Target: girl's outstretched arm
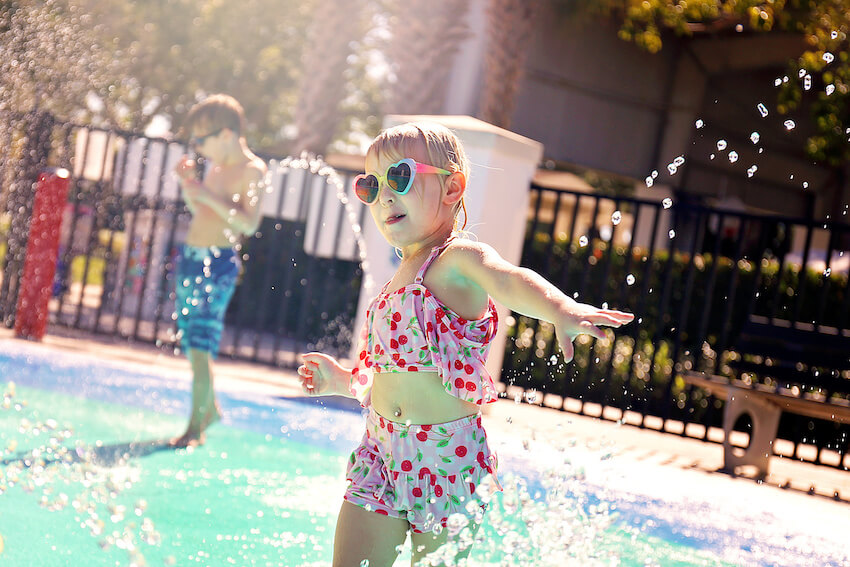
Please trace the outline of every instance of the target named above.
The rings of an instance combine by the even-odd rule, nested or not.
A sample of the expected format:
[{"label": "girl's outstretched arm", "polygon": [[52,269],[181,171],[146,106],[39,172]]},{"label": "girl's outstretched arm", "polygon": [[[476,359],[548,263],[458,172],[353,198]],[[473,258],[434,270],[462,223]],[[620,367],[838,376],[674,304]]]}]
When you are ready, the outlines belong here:
[{"label": "girl's outstretched arm", "polygon": [[302,389],[306,394],[315,396],[330,395],[340,395],[348,397],[354,397],[349,389],[351,371],[341,366],[335,358],[321,353],[312,352],[301,355],[303,363],[297,370]]},{"label": "girl's outstretched arm", "polygon": [[591,305],[577,302],[562,292],[554,285],[532,270],[516,266],[505,260],[489,245],[470,241],[462,241],[450,247],[444,257],[450,271],[459,277],[478,286],[501,304],[518,313],[552,323],[555,327],[558,340],[567,361],[573,358],[573,341],[578,334],[588,334],[597,338],[604,338],[605,334],[601,326],[618,327],[633,320],[634,315],[616,310],[598,308]]}]

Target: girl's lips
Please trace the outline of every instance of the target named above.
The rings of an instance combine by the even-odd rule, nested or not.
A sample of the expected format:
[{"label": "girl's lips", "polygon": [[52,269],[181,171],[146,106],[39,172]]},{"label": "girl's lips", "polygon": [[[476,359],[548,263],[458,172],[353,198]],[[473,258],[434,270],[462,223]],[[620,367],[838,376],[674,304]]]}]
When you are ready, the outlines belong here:
[{"label": "girl's lips", "polygon": [[398,222],[403,219],[406,215],[401,214],[399,215],[392,216],[386,219],[385,223],[388,224],[394,224]]}]

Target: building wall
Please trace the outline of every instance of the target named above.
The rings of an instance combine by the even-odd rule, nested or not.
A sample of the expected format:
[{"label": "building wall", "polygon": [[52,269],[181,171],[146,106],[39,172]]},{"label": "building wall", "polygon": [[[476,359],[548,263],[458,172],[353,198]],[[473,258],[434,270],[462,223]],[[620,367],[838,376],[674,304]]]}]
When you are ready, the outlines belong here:
[{"label": "building wall", "polygon": [[[616,26],[585,18],[568,19],[545,10],[539,14],[510,129],[544,144],[544,157],[622,175],[641,181],[655,169],[659,174],[654,188],[681,194],[685,193],[711,205],[738,198],[746,208],[794,216],[840,214],[835,208],[850,191],[836,183],[833,169],[813,162],[803,152],[807,130],[808,111],[805,107],[789,116],[779,115],[775,108],[776,96],[775,79],[784,75],[786,62],[804,48],[800,36],[730,34],[677,40],[666,37],[663,51],[654,55],[618,38]],[[486,44],[485,0],[473,0],[469,15],[471,37],[462,47],[453,69],[445,107],[447,113],[476,115]],[[666,166],[682,155],[686,162],[670,176]],[[793,118],[798,127],[787,131],[782,122]],[[764,103],[770,114],[762,118],[756,106]],[[717,140],[726,140],[726,150],[717,150]],[[758,131],[759,143],[753,145],[749,136]],[[739,157],[733,163],[728,157],[732,149]],[[705,124],[701,129],[694,126],[698,118]],[[747,173],[755,165],[753,176]]]}]

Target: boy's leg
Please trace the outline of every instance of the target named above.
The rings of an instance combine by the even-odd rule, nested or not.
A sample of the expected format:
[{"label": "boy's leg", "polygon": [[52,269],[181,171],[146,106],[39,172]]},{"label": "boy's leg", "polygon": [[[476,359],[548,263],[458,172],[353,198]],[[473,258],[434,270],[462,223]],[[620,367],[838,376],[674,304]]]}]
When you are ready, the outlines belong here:
[{"label": "boy's leg", "polygon": [[191,348],[186,352],[191,366],[193,375],[192,390],[192,408],[188,426],[186,432],[180,437],[173,440],[172,445],[183,447],[203,443],[203,430],[221,417],[215,399],[211,366],[211,358],[208,352]]},{"label": "boy's leg", "polygon": [[347,501],[343,501],[337,523],[334,541],[333,567],[360,567],[365,559],[369,560],[368,567],[390,567],[398,556],[396,548],[404,543],[409,525],[406,520],[386,516],[363,508]]}]

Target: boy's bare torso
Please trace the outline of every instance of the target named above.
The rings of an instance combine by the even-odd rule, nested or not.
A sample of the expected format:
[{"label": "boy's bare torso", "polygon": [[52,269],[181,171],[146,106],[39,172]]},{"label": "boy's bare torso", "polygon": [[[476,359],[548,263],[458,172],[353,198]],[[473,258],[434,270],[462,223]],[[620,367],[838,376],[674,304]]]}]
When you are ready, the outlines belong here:
[{"label": "boy's bare torso", "polygon": [[[247,173],[249,169],[256,168],[262,171],[264,167],[259,157],[230,165],[212,165],[203,181],[205,188],[224,201],[233,204],[234,209],[242,206],[242,201],[251,199],[260,188],[250,187],[246,179],[252,178]],[[195,204],[185,243],[192,246],[231,248],[239,243],[241,235],[233,229],[227,218],[222,216],[206,203],[200,202]]]}]

